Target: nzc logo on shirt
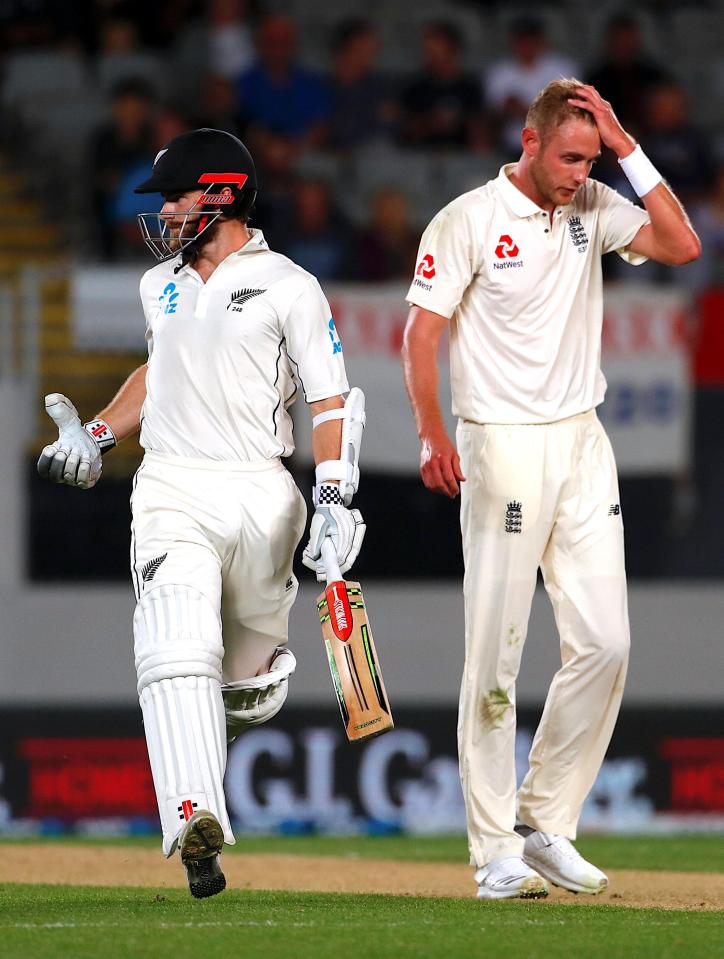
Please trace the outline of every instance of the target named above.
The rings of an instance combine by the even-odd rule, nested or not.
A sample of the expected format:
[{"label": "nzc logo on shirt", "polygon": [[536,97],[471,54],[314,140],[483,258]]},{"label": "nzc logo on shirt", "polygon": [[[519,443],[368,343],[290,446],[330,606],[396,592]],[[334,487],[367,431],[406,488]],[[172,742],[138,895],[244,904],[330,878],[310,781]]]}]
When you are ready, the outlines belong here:
[{"label": "nzc logo on shirt", "polygon": [[337,333],[333,318],[330,317],[328,324],[328,329],[333,348],[333,354],[342,353],[342,344]]},{"label": "nzc logo on shirt", "polygon": [[180,295],[176,290],[176,284],[170,281],[164,289],[162,294],[158,297],[161,305],[162,312],[165,314],[176,314],[177,301]]}]

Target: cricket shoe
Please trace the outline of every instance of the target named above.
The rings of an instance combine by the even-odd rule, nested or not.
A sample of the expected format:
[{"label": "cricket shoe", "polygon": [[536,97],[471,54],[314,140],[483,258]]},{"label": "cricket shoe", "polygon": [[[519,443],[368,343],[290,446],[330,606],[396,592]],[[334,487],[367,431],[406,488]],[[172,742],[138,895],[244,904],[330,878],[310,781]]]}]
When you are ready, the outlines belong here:
[{"label": "cricket shoe", "polygon": [[504,899],[511,898],[534,899],[543,898],[548,895],[548,888],[545,880],[519,857],[509,857],[493,860],[485,866],[477,870],[474,877],[478,884],[477,899]]},{"label": "cricket shoe", "polygon": [[224,843],[223,829],[215,816],[207,810],[197,810],[185,824],[179,837],[179,850],[181,859],[185,868],[191,894],[196,898],[206,898],[222,892],[226,886],[226,881],[220,865],[219,853]]},{"label": "cricket shoe", "polygon": [[567,889],[575,893],[599,894],[608,887],[608,878],[603,872],[583,858],[568,839],[562,835],[533,831],[525,840],[523,856],[525,862],[553,884]]}]

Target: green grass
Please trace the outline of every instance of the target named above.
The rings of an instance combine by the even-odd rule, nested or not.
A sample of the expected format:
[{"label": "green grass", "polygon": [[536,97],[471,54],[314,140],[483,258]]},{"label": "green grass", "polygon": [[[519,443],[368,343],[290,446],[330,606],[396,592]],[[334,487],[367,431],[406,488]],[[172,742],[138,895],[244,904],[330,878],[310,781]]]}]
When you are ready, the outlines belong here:
[{"label": "green grass", "polygon": [[597,905],[583,907],[536,903],[482,903],[472,900],[229,891],[209,901],[194,902],[184,890],[118,889],[14,885],[0,886],[0,953],[4,959],[199,959],[379,959],[475,959],[502,956],[512,959],[564,959],[584,956],[588,959],[710,959],[724,948],[722,913],[694,913],[620,909]]},{"label": "green grass", "polygon": [[[279,836],[261,837],[239,836],[236,847],[226,847],[225,854],[253,854],[268,853],[410,860],[415,861],[463,863],[467,862],[467,847],[464,837],[370,837],[366,836],[346,837],[312,836],[283,837]],[[581,853],[603,869],[656,869],[682,871],[724,872],[724,834],[712,835],[642,836],[584,836],[575,844]],[[159,848],[159,839],[108,840],[75,838],[70,841],[88,844],[138,845],[150,848]],[[44,842],[69,841],[69,836],[56,839],[32,840]],[[5,839],[0,842],[16,842],[22,841]]]}]

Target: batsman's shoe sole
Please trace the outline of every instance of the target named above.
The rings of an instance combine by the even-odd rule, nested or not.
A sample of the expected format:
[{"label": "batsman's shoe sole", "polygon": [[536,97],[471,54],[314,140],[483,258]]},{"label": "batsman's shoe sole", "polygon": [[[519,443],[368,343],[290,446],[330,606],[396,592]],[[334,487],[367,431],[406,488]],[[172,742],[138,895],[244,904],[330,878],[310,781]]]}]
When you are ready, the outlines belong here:
[{"label": "batsman's shoe sole", "polygon": [[478,883],[477,899],[494,900],[518,898],[523,899],[543,899],[549,894],[546,880],[526,864],[522,859],[515,857],[499,860],[495,860],[475,873],[475,879]]},{"label": "batsman's shoe sole", "polygon": [[179,850],[181,859],[186,871],[190,892],[196,898],[206,898],[222,892],[226,886],[226,880],[221,869],[219,853],[223,846],[224,840],[223,829],[215,816],[207,810],[198,810],[186,823],[179,839]]}]

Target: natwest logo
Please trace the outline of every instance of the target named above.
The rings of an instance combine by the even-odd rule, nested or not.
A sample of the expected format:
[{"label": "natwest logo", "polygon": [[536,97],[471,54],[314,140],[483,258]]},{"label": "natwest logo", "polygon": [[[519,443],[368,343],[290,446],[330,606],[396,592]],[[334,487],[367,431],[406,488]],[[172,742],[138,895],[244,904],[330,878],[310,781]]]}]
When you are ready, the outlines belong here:
[{"label": "natwest logo", "polygon": [[510,235],[500,235],[499,242],[494,252],[499,259],[512,258],[518,257],[519,252],[519,248],[513,241]]},{"label": "natwest logo", "polygon": [[416,275],[425,277],[427,279],[431,279],[435,276],[434,257],[430,254],[426,254],[419,263],[416,270]]}]

